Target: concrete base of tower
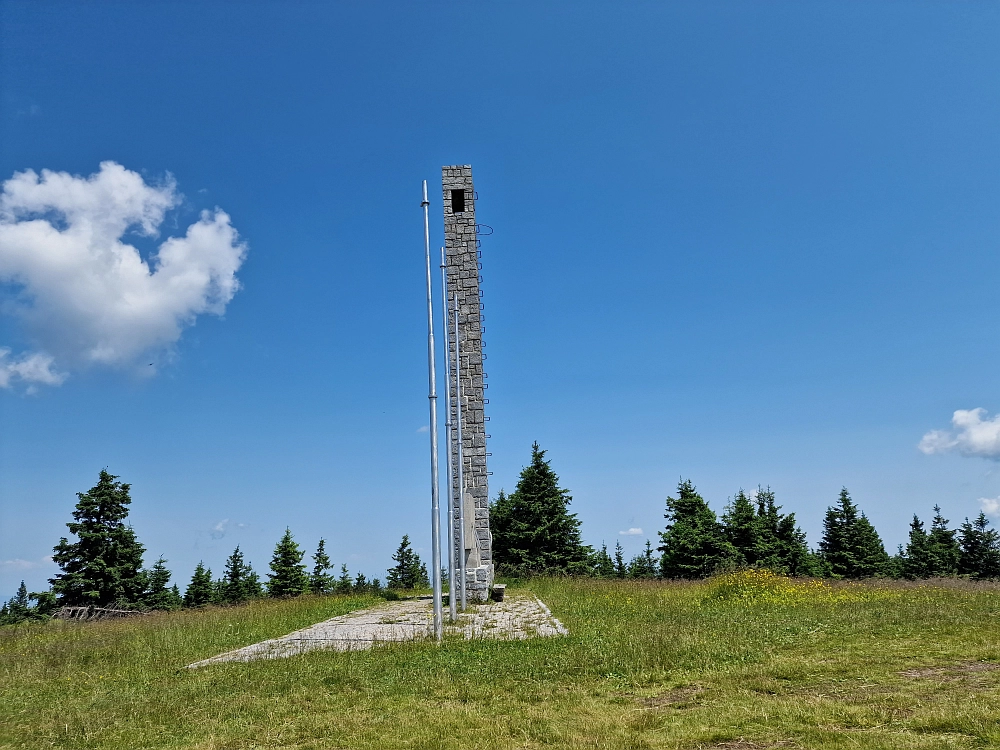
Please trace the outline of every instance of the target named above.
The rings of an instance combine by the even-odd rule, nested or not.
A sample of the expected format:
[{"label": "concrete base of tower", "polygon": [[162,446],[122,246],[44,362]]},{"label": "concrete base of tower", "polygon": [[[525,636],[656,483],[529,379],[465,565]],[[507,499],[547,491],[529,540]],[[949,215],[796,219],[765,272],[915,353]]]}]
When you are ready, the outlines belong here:
[{"label": "concrete base of tower", "polygon": [[468,601],[479,603],[484,603],[488,601],[494,580],[494,569],[492,563],[474,568],[470,568],[466,570],[466,595]]}]

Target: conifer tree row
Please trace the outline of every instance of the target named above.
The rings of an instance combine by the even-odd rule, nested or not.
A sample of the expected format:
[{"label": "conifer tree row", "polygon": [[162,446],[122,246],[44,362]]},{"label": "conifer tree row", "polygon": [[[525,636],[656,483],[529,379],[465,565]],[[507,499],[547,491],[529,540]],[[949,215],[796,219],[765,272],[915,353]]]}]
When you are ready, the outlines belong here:
[{"label": "conifer tree row", "polygon": [[[740,489],[718,517],[689,479],[679,482],[676,497],[667,497],[664,529],[658,533],[660,544],[655,550],[648,539],[644,550],[627,562],[620,541],[616,541],[613,556],[604,543],[597,552],[582,542],[579,518],[568,510],[572,499],[562,487],[543,450],[535,443],[513,494],[501,492],[490,507],[495,559],[499,574],[553,573],[623,578],[698,578],[736,567],[759,567],[790,575],[859,578],[885,576],[915,579],[957,575],[977,579],[1000,579],[1000,536],[983,513],[953,529],[936,504],[929,528],[914,514],[906,543],[890,558],[876,529],[844,488],[824,516],[822,537],[815,552],[811,551],[793,513],[783,513],[770,487],[748,494]],[[122,607],[156,609],[238,603],[264,596],[265,588],[238,545],[225,561],[221,579],[213,580],[211,569],[199,562],[182,598],[161,555],[149,569],[142,567],[145,550],[126,521],[131,503],[130,485],[102,469],[95,487],[78,495],[68,538],[61,538],[52,557],[61,570],[50,581],[52,590],[29,593],[23,582],[13,597],[0,606],[0,624],[47,618],[58,606]],[[380,592],[382,583],[358,573],[353,579],[345,564],[335,576],[324,538],[320,540],[307,575],[303,552],[287,528],[274,550],[266,590],[267,596]],[[405,534],[387,576],[390,588],[417,588],[429,586],[427,571]]]},{"label": "conifer tree row", "polygon": [[[616,543],[613,557],[605,543],[595,552],[581,544],[579,519],[568,513],[568,496],[536,442],[532,447],[532,463],[522,471],[516,492],[507,495],[501,490],[490,508],[495,560],[499,572],[513,574],[555,572],[611,577],[701,578],[723,570],[744,567],[766,568],[786,575],[842,578],[891,577],[926,578],[936,576],[960,575],[976,578],[1000,578],[1000,536],[981,512],[974,522],[967,520],[957,529],[951,529],[937,505],[928,531],[915,516],[907,546],[891,558],[875,528],[844,487],[824,516],[822,538],[813,552],[793,513],[783,513],[770,487],[759,487],[752,496],[740,489],[718,517],[689,480],[680,481],[675,498],[669,496],[657,555],[647,539],[646,549],[625,564],[620,542]],[[560,558],[560,549],[587,550],[573,558],[583,564],[551,564]]]}]

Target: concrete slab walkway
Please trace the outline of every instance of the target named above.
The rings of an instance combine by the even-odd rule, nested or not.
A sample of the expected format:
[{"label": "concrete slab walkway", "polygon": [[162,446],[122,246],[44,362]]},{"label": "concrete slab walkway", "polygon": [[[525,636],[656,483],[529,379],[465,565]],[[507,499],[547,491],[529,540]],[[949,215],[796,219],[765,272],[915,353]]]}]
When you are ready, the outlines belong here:
[{"label": "concrete slab walkway", "polygon": [[[342,651],[365,650],[381,643],[412,641],[428,639],[433,635],[432,606],[429,597],[396,602],[339,616],[281,637],[261,642],[188,665],[191,669],[224,662],[282,658],[318,649]],[[467,639],[485,638],[507,640],[566,635],[568,631],[536,596],[510,594],[503,601],[470,606],[454,625],[447,623],[447,607],[445,611],[445,634],[462,636]]]}]

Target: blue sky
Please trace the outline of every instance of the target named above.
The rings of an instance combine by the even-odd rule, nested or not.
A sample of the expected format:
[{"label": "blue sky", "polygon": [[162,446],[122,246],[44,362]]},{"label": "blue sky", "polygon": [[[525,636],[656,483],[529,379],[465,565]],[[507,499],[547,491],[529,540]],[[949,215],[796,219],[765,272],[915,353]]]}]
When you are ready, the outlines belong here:
[{"label": "blue sky", "polygon": [[[984,3],[227,3],[42,3],[5,1],[0,7],[0,181],[28,170],[61,172],[77,187],[109,161],[139,175],[137,191],[162,202],[156,237],[131,231],[122,237],[147,261],[167,238],[182,238],[204,211],[239,234],[214,246],[213,279],[239,279],[239,291],[201,288],[180,303],[146,278],[139,288],[163,302],[142,325],[105,316],[106,293],[81,317],[58,306],[91,277],[71,274],[33,298],[32,260],[15,261],[0,234],[1,332],[7,387],[0,389],[0,599],[24,579],[36,589],[55,571],[44,559],[64,531],[76,498],[105,467],[133,485],[132,521],[151,558],[164,554],[182,587],[199,559],[216,570],[237,543],[261,571],[286,524],[310,552],[322,534],[336,562],[381,577],[403,532],[429,547],[425,334],[420,180],[432,184],[432,244],[441,243],[440,165],[472,163],[479,197],[478,219],[496,230],[483,244],[493,486],[510,490],[537,439],[572,494],[588,543],[621,541],[631,555],[662,526],[663,501],[681,477],[690,477],[718,511],[736,490],[769,483],[816,543],[824,510],[845,484],[894,550],[915,511],[926,518],[935,502],[955,524],[998,496],[1000,311],[992,304],[1000,271],[1000,6]],[[92,357],[100,326],[113,326],[117,349]],[[11,233],[28,218],[0,217]]]}]

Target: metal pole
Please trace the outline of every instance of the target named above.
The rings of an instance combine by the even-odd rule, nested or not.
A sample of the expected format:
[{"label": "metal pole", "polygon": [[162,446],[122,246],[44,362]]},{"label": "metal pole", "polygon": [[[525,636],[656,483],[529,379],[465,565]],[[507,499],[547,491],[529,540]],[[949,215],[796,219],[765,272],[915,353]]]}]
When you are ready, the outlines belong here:
[{"label": "metal pole", "polygon": [[465,496],[464,473],[462,411],[462,395],[461,376],[458,289],[455,289],[454,318],[454,326],[456,357],[456,397],[457,403],[456,416],[458,441],[457,446],[457,456],[459,527],[459,549],[460,599],[461,611],[465,612],[467,602],[465,519]]},{"label": "metal pole", "polygon": [[448,292],[445,248],[441,247],[441,269],[443,304],[443,318],[445,323],[443,327],[446,371],[446,437],[447,453],[446,470],[448,522],[447,528],[448,552],[449,617],[451,622],[456,622],[457,594],[454,546],[455,544],[455,530],[454,495],[452,483],[452,453],[453,439],[451,411],[451,370],[448,301]]},{"label": "metal pole", "polygon": [[423,183],[423,200],[425,253],[426,273],[428,334],[428,363],[429,393],[431,465],[432,530],[433,602],[433,622],[435,638],[440,641],[443,635],[441,575],[439,490],[438,463],[438,437],[434,331],[433,316],[431,264],[429,246],[429,232],[427,184],[426,179]]}]

